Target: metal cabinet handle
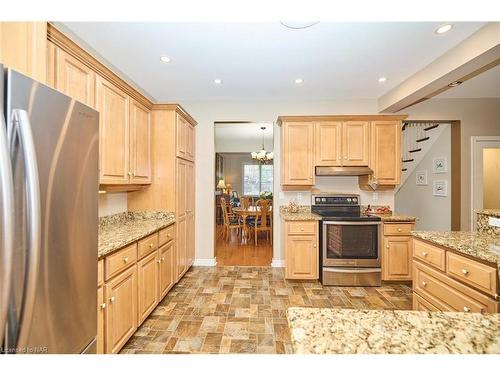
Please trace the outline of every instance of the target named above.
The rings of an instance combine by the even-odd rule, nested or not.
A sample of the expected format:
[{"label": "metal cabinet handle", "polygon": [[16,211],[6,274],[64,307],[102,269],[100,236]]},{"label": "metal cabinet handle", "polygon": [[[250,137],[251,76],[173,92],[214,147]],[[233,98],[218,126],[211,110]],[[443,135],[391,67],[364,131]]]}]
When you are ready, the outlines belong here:
[{"label": "metal cabinet handle", "polygon": [[149,247],[152,248],[153,248],[154,244],[152,243],[150,243]]},{"label": "metal cabinet handle", "polygon": [[165,259],[166,258],[162,257],[161,259],[162,263]]},{"label": "metal cabinet handle", "polygon": [[425,257],[428,255],[427,252],[422,252],[422,256]]},{"label": "metal cabinet handle", "polygon": [[301,231],[304,231],[304,228],[300,228]]},{"label": "metal cabinet handle", "polygon": [[102,303],[100,306],[102,310],[106,308],[106,303]]},{"label": "metal cabinet handle", "polygon": [[38,167],[31,126],[27,112],[25,110],[15,109],[13,111],[12,120],[19,135],[20,146],[24,154],[24,166],[26,173],[27,200],[28,246],[25,292],[23,298],[18,337],[17,347],[25,347],[30,332],[38,278],[41,243],[41,220],[40,197]]},{"label": "metal cabinet handle", "polygon": [[133,174],[129,171],[128,173],[127,173],[129,177]]},{"label": "metal cabinet handle", "polygon": [[136,175],[136,173],[134,172],[132,172],[132,176],[135,177]]},{"label": "metal cabinet handle", "polygon": [[470,312],[471,310],[471,309],[465,306],[464,306],[463,310],[465,311],[463,312]]},{"label": "metal cabinet handle", "polygon": [[313,248],[316,248],[318,246],[315,244],[314,243]]},{"label": "metal cabinet handle", "polygon": [[386,247],[388,250],[390,246],[388,245],[386,245]]},{"label": "metal cabinet handle", "polygon": [[130,258],[127,257],[123,258],[124,263],[127,263],[129,259]]},{"label": "metal cabinet handle", "polygon": [[157,262],[158,264],[161,263],[161,259],[158,259]]},{"label": "metal cabinet handle", "polygon": [[400,232],[401,232],[402,229],[401,228],[397,228],[397,231]]},{"label": "metal cabinet handle", "polygon": [[466,275],[470,272],[468,270],[464,269],[462,269],[462,273],[465,275]]},{"label": "metal cabinet handle", "polygon": [[112,304],[113,301],[114,303],[115,297],[111,297],[109,300]]},{"label": "metal cabinet handle", "polygon": [[424,286],[424,288],[427,284],[427,282],[423,281],[422,282],[422,286]]}]

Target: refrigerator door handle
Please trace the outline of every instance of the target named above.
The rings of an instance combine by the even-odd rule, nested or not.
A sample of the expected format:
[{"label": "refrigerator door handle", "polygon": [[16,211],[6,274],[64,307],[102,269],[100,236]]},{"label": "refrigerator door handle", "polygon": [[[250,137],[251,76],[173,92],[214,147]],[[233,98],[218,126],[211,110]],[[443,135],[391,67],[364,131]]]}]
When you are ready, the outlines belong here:
[{"label": "refrigerator door handle", "polygon": [[8,305],[10,295],[11,277],[11,273],[13,257],[14,231],[14,192],[12,168],[7,138],[7,132],[4,115],[0,114],[1,119],[0,130],[0,164],[1,208],[2,206],[1,218],[2,232],[3,234],[0,245],[1,264],[4,266],[0,273],[1,277],[0,282],[0,345],[3,341],[7,317]]},{"label": "refrigerator door handle", "polygon": [[12,118],[13,124],[17,131],[19,138],[21,149],[24,154],[24,166],[26,175],[28,243],[27,264],[23,298],[21,310],[20,323],[17,341],[17,347],[23,349],[26,345],[30,331],[35,299],[35,292],[39,269],[39,263],[41,244],[41,215],[40,192],[37,160],[32,131],[28,115],[25,110],[15,109],[12,112]]}]

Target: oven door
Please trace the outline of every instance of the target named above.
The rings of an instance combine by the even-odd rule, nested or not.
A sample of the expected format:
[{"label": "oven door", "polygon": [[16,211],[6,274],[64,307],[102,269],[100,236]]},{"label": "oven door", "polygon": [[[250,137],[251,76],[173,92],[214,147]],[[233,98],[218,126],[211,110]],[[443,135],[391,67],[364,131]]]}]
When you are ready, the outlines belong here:
[{"label": "oven door", "polygon": [[381,229],[381,222],[372,221],[368,222],[325,221],[324,220],[322,229],[323,234],[322,241],[322,267],[335,266],[379,267],[380,267],[380,252],[382,236]]}]

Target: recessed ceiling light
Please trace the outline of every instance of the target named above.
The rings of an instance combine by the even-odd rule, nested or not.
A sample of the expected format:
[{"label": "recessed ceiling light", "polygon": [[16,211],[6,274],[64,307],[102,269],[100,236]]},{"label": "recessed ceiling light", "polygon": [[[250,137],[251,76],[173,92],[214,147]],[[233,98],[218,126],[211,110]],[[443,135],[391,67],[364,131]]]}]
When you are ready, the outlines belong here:
[{"label": "recessed ceiling light", "polygon": [[297,84],[301,84],[305,81],[301,78],[297,78],[296,80],[295,78],[295,83]]},{"label": "recessed ceiling light", "polygon": [[221,84],[222,84],[222,80],[220,79],[214,79],[214,83],[218,85]]},{"label": "recessed ceiling light", "polygon": [[387,80],[387,78],[385,77],[380,77],[379,79],[378,77],[378,82],[381,83],[386,82]]},{"label": "recessed ceiling light", "polygon": [[460,81],[456,80],[458,81],[454,81],[447,85],[450,87],[454,87],[458,86],[462,84],[462,81]]},{"label": "recessed ceiling light", "polygon": [[165,56],[161,56],[160,58],[161,62],[167,63],[171,62],[171,59],[169,57]]},{"label": "recessed ceiling light", "polygon": [[453,28],[453,25],[451,24],[446,24],[436,29],[435,32],[437,34],[443,34],[449,31]]}]

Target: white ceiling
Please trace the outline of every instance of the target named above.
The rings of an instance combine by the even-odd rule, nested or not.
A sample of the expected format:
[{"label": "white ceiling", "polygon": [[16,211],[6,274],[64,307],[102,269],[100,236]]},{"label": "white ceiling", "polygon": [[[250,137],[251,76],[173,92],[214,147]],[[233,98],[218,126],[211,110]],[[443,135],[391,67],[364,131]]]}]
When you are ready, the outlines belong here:
[{"label": "white ceiling", "polygon": [[273,151],[273,123],[215,123],[215,148],[216,152],[246,152],[259,151],[262,147],[262,131],[260,127],[267,127],[264,131],[264,144],[267,151]]},{"label": "white ceiling", "polygon": [[[479,29],[484,22],[457,23],[450,33],[438,35],[433,32],[442,23],[430,22],[368,23],[336,23],[322,22],[308,29],[294,30],[286,28],[279,23],[186,23],[68,22],[63,25],[126,75],[157,101],[209,100],[214,99],[328,99],[377,98]],[[173,59],[168,65],[159,61],[161,54]],[[376,81],[381,76],[386,76],[388,81],[382,84]],[[224,80],[222,85],[213,84],[215,77]],[[298,86],[293,80],[300,77],[305,82]]]},{"label": "white ceiling", "polygon": [[449,98],[500,98],[500,64],[495,67],[490,69],[471,79],[464,82],[459,86],[451,88],[440,94],[436,97]]}]

